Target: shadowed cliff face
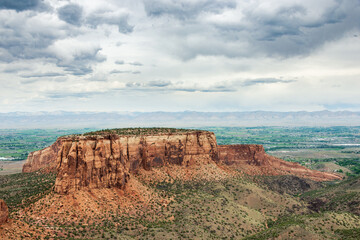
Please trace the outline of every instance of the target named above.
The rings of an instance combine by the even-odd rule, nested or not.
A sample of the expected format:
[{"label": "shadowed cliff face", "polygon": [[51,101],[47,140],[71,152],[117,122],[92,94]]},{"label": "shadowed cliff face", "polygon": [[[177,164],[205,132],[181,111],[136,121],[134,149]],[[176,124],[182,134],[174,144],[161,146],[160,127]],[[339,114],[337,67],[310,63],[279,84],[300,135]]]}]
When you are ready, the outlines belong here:
[{"label": "shadowed cliff face", "polygon": [[341,180],[341,177],[337,175],[329,173],[321,172],[304,167],[297,163],[289,162],[283,160],[269,155],[265,152],[263,146],[259,145],[218,145],[219,156],[219,160],[223,163],[243,172],[250,175],[292,175],[317,181]]},{"label": "shadowed cliff face", "polygon": [[84,187],[95,188],[114,187],[124,188],[129,177],[129,173],[135,173],[140,169],[150,170],[153,167],[159,167],[171,164],[186,166],[206,164],[217,160],[217,147],[215,135],[209,132],[196,132],[192,133],[184,133],[173,135],[131,136],[120,136],[116,135],[100,136],[81,136],[73,138],[62,138],[58,139],[60,147],[57,155],[57,176],[55,184],[55,191],[59,193],[68,193]]},{"label": "shadowed cliff face", "polygon": [[0,225],[6,222],[7,222],[9,214],[7,206],[5,202],[1,199],[0,200]]}]

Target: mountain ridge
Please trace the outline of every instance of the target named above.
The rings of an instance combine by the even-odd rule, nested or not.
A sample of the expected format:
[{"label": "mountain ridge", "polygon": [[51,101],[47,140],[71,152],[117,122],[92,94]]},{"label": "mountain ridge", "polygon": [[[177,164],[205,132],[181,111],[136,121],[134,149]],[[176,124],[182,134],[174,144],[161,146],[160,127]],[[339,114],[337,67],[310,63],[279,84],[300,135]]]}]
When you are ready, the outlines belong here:
[{"label": "mountain ridge", "polygon": [[45,112],[18,112],[0,113],[0,129],[17,128],[73,128],[84,127],[99,128],[130,127],[157,127],[161,126],[172,127],[195,127],[218,126],[317,126],[360,126],[360,112],[342,111],[331,111],[326,110],[310,112],[305,111],[289,112],[255,111],[243,112],[198,112],[194,111],[172,112],[165,112],[161,111],[157,112],[71,112],[67,111]]}]

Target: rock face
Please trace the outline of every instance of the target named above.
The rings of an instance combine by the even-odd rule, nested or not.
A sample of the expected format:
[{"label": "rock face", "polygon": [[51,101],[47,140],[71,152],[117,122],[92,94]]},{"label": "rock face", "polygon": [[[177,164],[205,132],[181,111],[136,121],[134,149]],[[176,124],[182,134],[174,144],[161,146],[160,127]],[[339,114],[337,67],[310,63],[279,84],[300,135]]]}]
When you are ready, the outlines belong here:
[{"label": "rock face", "polygon": [[0,200],[0,225],[8,221],[8,218],[9,214],[7,206],[5,202],[1,199]]},{"label": "rock face", "polygon": [[186,132],[147,134],[120,135],[111,133],[97,135],[61,137],[51,146],[42,150],[30,153],[22,172],[30,172],[42,169],[57,170],[57,177],[55,183],[55,192],[63,194],[70,193],[83,188],[108,188],[113,187],[124,188],[131,174],[135,174],[141,169],[150,170],[154,167],[159,167],[171,165],[176,165],[186,167],[205,165],[210,163],[215,166],[226,165],[251,175],[294,175],[319,181],[331,180],[340,178],[333,174],[310,170],[298,164],[289,162],[267,155],[261,145],[230,145],[218,146],[214,133],[206,131],[186,131]]},{"label": "rock face", "polygon": [[29,154],[25,164],[24,163],[22,172],[33,172],[42,169],[46,168],[47,171],[51,171],[55,170],[56,166],[56,161],[57,155],[61,146],[62,142],[58,140],[52,145],[42,150],[36,151]]},{"label": "rock face", "polygon": [[219,160],[223,163],[250,175],[292,175],[317,181],[326,181],[340,179],[342,178],[338,175],[307,169],[309,168],[304,167],[297,163],[289,162],[283,160],[266,154],[266,153],[262,145],[218,145],[219,156]]},{"label": "rock face", "polygon": [[23,169],[24,172],[33,171],[41,168],[52,167],[56,163],[57,176],[55,184],[55,191],[64,194],[86,187],[91,188],[116,187],[123,188],[128,180],[130,173],[135,173],[141,168],[149,170],[153,167],[159,167],[171,164],[186,166],[206,164],[217,161],[218,155],[215,135],[213,133],[204,131],[194,131],[185,133],[152,135],[146,136],[121,136],[117,135],[91,136],[63,137],[58,139],[56,143],[48,148],[30,154],[28,160]]}]

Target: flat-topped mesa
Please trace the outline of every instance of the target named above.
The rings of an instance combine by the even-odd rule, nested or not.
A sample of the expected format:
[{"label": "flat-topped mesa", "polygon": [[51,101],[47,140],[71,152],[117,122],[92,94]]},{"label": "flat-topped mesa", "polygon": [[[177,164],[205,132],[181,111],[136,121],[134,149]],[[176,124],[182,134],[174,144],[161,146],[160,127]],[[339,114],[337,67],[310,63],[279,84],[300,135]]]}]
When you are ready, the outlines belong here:
[{"label": "flat-topped mesa", "polygon": [[[73,192],[84,187],[93,188],[115,187],[124,188],[129,177],[129,173],[135,173],[141,168],[149,170],[153,167],[159,167],[172,164],[187,166],[206,164],[217,161],[218,157],[216,139],[214,133],[206,131],[197,131],[191,130],[172,133],[152,133],[152,135],[124,135],[110,134],[69,136],[59,138],[54,145],[59,146],[51,149],[57,149],[56,162],[57,177],[55,183],[55,191],[62,194]],[[31,164],[30,160],[24,170],[33,169],[27,166]]]},{"label": "flat-topped mesa", "polygon": [[[106,130],[78,135],[61,137],[51,146],[42,150],[30,153],[22,172],[32,172],[40,169],[57,170],[55,185],[55,191],[62,194],[69,193],[85,188],[108,188],[113,187],[124,188],[131,174],[136,173],[141,169],[150,170],[154,167],[160,167],[170,165],[176,165],[186,167],[197,166],[209,164],[223,164],[251,175],[294,175],[319,181],[327,181],[341,178],[334,174],[321,172],[308,169],[296,163],[288,162],[266,154],[262,145],[217,145],[214,133],[206,131],[179,129],[155,128],[140,128],[136,129],[120,129]],[[224,173],[219,166],[219,175]]]},{"label": "flat-topped mesa", "polygon": [[219,160],[223,163],[250,175],[293,175],[318,181],[328,181],[341,179],[341,177],[335,174],[317,171],[309,169],[297,163],[285,161],[267,154],[262,145],[218,145],[219,156]]}]

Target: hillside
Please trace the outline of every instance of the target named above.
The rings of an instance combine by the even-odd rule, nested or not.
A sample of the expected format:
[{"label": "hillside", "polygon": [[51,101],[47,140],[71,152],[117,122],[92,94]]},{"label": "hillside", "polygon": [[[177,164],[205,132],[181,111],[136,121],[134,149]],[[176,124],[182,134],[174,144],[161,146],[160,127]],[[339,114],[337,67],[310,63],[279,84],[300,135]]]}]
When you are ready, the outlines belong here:
[{"label": "hillside", "polygon": [[[116,129],[61,137],[50,147],[30,154],[21,174],[0,177],[0,198],[4,198],[9,206],[12,220],[4,225],[0,236],[6,239],[13,239],[18,237],[31,238],[49,238],[56,236],[61,238],[102,239],[210,239],[226,238],[230,239],[253,238],[273,236],[302,236],[316,238],[340,238],[342,229],[359,229],[359,217],[351,213],[342,213],[335,210],[320,216],[311,206],[310,201],[297,195],[309,190],[318,189],[323,185],[308,179],[320,181],[340,179],[337,175],[310,170],[296,163],[290,163],[268,155],[260,145],[217,145],[215,134],[207,131],[153,128],[151,129]],[[347,219],[340,222],[325,223],[330,215],[333,219]],[[317,230],[312,227],[312,220],[323,224]],[[299,177],[289,177],[292,173]]]},{"label": "hillside", "polygon": [[[61,238],[99,239],[201,239],[240,239],[244,238],[251,239],[352,239],[345,236],[353,236],[360,227],[360,217],[345,211],[313,211],[305,200],[288,194],[282,194],[271,190],[258,179],[238,176],[221,180],[181,181],[177,180],[149,181],[148,175],[139,174],[136,181],[131,178],[129,188],[121,192],[109,189],[86,191],[79,191],[67,197],[47,192],[41,199],[31,203],[19,210],[12,207],[12,225],[4,225],[4,239],[15,239],[20,236],[27,238],[31,236],[57,236]],[[25,187],[37,188],[34,181]],[[29,197],[18,193],[19,198],[29,199]],[[291,188],[291,180],[287,186]],[[27,175],[30,179],[35,176]],[[24,187],[18,189],[24,191]]]},{"label": "hillside", "polygon": [[305,111],[291,112],[252,111],[246,112],[198,112],[194,111],[174,112],[74,112],[58,111],[56,112],[37,112],[33,113],[21,112],[0,113],[0,129],[29,128],[83,128],[87,127],[94,128],[105,127],[110,128],[119,127],[151,127],[155,126],[182,127],[230,126],[360,126],[360,113],[348,111],[323,111],[307,112]]},{"label": "hillside", "polygon": [[337,211],[350,212],[356,215],[360,216],[360,177],[358,176],[339,183],[331,184],[324,188],[311,191],[303,195],[302,198],[307,201],[311,203],[311,208],[316,211]]}]

